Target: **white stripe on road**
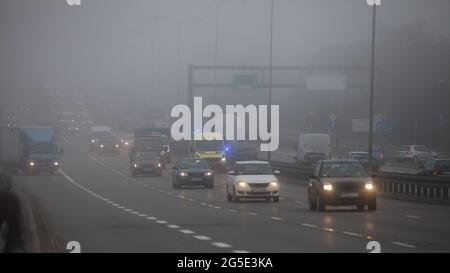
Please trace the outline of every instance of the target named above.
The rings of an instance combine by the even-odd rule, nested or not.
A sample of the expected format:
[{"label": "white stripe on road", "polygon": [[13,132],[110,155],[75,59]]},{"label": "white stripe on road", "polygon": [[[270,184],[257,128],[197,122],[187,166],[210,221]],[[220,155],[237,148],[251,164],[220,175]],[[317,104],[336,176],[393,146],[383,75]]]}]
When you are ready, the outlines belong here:
[{"label": "white stripe on road", "polygon": [[174,229],[178,229],[180,227],[176,225],[167,225],[167,227]]},{"label": "white stripe on road", "polygon": [[416,248],[416,246],[409,244],[395,241],[391,243],[398,246],[400,246],[408,248]]},{"label": "white stripe on road", "polygon": [[272,216],[271,219],[279,221],[282,221],[284,219],[282,218]]},{"label": "white stripe on road", "polygon": [[168,222],[163,220],[162,220],[155,221],[159,224],[167,224]]},{"label": "white stripe on road", "polygon": [[249,251],[245,250],[233,250],[232,253],[251,253]]},{"label": "white stripe on road", "polygon": [[316,228],[317,226],[317,225],[305,223],[301,223],[301,225],[305,227]]},{"label": "white stripe on road", "polygon": [[342,231],[342,235],[343,234],[356,237],[363,237],[363,235],[358,233],[350,232],[346,231]]},{"label": "white stripe on road", "polygon": [[221,242],[212,242],[214,243],[210,243],[213,245],[220,248],[231,248],[231,245]]},{"label": "white stripe on road", "polygon": [[421,219],[422,217],[421,216],[411,215],[404,215],[405,217],[415,219]]},{"label": "white stripe on road", "polygon": [[188,230],[184,229],[179,231],[182,233],[187,234],[194,234],[195,232],[191,230]]},{"label": "white stripe on road", "polygon": [[249,215],[257,215],[257,213],[255,212],[248,212]]},{"label": "white stripe on road", "polygon": [[199,240],[211,240],[211,238],[203,235],[195,235],[197,236],[192,236],[195,238]]}]

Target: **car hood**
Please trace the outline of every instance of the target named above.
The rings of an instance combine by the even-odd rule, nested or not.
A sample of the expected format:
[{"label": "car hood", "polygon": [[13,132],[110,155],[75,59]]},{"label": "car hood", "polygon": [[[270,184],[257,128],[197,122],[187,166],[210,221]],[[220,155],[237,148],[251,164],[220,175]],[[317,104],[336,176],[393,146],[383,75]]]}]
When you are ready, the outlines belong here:
[{"label": "car hood", "polygon": [[58,159],[58,156],[55,154],[30,154],[29,157],[30,160],[41,161],[53,161]]},{"label": "car hood", "polygon": [[372,181],[370,177],[342,177],[326,178],[322,177],[321,180],[322,182],[333,183],[364,183]]},{"label": "car hood", "polygon": [[277,181],[277,178],[273,175],[236,175],[235,178],[236,181],[240,181],[252,183],[268,183],[273,181]]},{"label": "car hood", "polygon": [[180,171],[190,173],[202,173],[209,172],[212,170],[206,169],[180,169]]}]

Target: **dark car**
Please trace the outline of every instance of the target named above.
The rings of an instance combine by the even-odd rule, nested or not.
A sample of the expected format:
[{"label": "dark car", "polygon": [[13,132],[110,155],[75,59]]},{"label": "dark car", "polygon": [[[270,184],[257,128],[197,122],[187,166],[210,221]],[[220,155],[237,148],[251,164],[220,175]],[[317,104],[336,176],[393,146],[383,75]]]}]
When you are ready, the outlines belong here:
[{"label": "dark car", "polygon": [[197,186],[201,185],[211,189],[214,188],[214,174],[212,170],[206,160],[198,158],[185,158],[177,161],[173,168],[172,177],[173,184],[173,188],[179,188],[182,186]]},{"label": "dark car", "polygon": [[424,163],[423,168],[423,170],[418,173],[418,175],[423,176],[444,177],[450,178],[450,159],[433,159]]},{"label": "dark car", "polygon": [[159,155],[155,152],[149,152],[145,151],[147,152],[137,152],[133,159],[131,161],[131,170],[132,176],[137,176],[141,174],[157,174],[155,175],[160,176],[162,175],[161,164]]},{"label": "dark car", "polygon": [[119,139],[115,137],[106,137],[99,139],[99,141],[97,143],[97,152],[99,155],[104,154],[112,153],[113,154],[119,155],[119,151],[120,143]]},{"label": "dark car", "polygon": [[314,152],[307,152],[309,153],[305,153],[303,164],[308,165],[315,167],[318,161],[320,160],[324,160],[328,158],[326,153]]},{"label": "dark car", "polygon": [[310,178],[308,188],[308,201],[310,210],[315,210],[324,211],[327,206],[345,206],[356,205],[359,210],[363,210],[367,204],[369,211],[376,210],[377,203],[376,198],[376,192],[375,185],[365,169],[359,161],[355,160],[323,160],[318,162],[313,174]]}]

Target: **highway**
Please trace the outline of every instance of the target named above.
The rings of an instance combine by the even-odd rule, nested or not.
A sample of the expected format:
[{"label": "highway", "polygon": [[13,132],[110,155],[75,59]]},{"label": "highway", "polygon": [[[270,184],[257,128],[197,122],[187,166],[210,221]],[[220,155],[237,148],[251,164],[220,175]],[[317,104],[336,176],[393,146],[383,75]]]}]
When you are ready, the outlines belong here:
[{"label": "highway", "polygon": [[383,198],[378,198],[378,208],[376,212],[360,211],[350,207],[329,208],[326,212],[312,212],[307,209],[305,181],[289,178],[280,177],[281,189],[281,198],[279,203],[253,201],[237,203],[227,203],[225,195],[225,175],[216,175],[215,189],[191,188],[173,190],[170,175],[170,168],[165,170],[162,177],[130,177],[128,152],[122,149],[120,156],[98,156],[89,152],[87,133],[67,137],[61,145],[64,149],[60,171],[53,176],[44,174],[35,176],[15,175],[16,187],[26,195],[32,207],[41,251],[46,252],[68,252],[65,245],[72,240],[80,243],[82,252],[252,252],[369,252],[366,248],[368,241],[379,241],[382,252],[450,252],[450,207],[409,202]]}]

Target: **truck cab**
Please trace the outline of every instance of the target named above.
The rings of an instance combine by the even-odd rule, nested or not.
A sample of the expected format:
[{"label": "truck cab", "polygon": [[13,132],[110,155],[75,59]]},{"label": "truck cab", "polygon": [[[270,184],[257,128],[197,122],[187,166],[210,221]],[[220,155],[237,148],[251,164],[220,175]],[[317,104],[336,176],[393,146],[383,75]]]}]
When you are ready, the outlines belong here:
[{"label": "truck cab", "polygon": [[211,167],[217,171],[226,172],[227,168],[227,161],[225,149],[225,143],[221,134],[217,133],[209,132],[194,132],[194,139],[192,142],[191,150],[192,156],[204,159],[208,162]]}]

